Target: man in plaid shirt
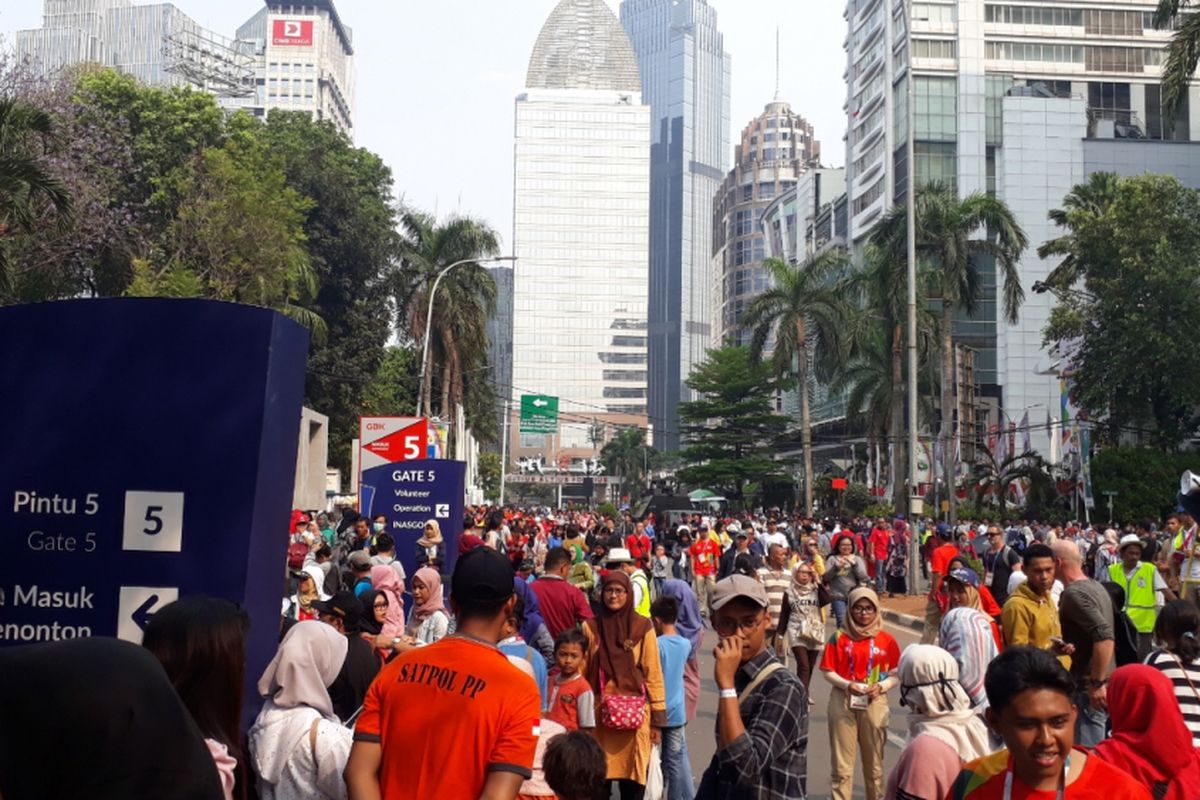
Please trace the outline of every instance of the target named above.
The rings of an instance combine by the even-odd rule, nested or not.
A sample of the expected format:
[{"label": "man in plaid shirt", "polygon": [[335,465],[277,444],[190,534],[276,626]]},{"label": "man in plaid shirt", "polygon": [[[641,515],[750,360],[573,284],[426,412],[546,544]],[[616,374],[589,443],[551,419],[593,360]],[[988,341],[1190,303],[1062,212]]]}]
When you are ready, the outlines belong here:
[{"label": "man in plaid shirt", "polygon": [[720,694],[717,723],[718,749],[701,782],[697,797],[737,800],[803,800],[806,794],[808,711],[807,693],[798,677],[777,660],[765,641],[769,619],[767,592],[755,578],[737,574],[718,582],[711,593],[711,620],[721,640],[714,651],[714,675]]}]

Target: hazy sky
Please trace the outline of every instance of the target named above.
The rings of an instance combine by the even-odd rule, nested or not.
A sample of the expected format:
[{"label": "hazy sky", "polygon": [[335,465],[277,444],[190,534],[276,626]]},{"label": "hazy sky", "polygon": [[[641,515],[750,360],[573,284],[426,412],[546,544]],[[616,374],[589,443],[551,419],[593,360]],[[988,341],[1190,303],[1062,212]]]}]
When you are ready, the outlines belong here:
[{"label": "hazy sky", "polygon": [[[340,16],[353,30],[357,71],[356,143],[380,154],[394,172],[397,191],[409,203],[445,215],[458,211],[482,217],[498,229],[507,243],[511,238],[513,101],[523,87],[529,56],[541,26],[558,0],[336,0]],[[840,0],[709,0],[717,10],[726,48],[733,58],[732,120],[733,138],[773,98],[775,83],[775,34],[779,26],[782,47],[780,97],[814,124],[826,164],[838,166],[844,163],[844,55],[841,44],[847,32]],[[176,6],[205,26],[228,36],[260,7],[252,0],[174,0]],[[41,26],[42,0],[5,0],[0,7],[0,32],[8,39],[14,30]],[[620,0],[607,0],[616,12]]]}]

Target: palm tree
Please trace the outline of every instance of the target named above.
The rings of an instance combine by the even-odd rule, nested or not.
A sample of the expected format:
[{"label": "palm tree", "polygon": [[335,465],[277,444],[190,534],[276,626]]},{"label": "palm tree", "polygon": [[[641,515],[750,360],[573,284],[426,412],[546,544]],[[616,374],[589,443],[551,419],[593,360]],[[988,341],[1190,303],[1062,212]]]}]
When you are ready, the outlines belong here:
[{"label": "palm tree", "polygon": [[1086,183],[1076,185],[1064,199],[1062,209],[1051,209],[1047,217],[1065,231],[1063,235],[1042,244],[1037,251],[1039,258],[1046,259],[1061,255],[1062,261],[1047,276],[1045,283],[1059,290],[1068,290],[1081,278],[1085,276],[1087,265],[1079,262],[1076,255],[1079,250],[1074,221],[1081,214],[1090,217],[1101,217],[1116,199],[1119,192],[1121,179],[1115,172],[1098,172],[1091,175]]},{"label": "palm tree", "polygon": [[623,428],[601,449],[600,460],[608,473],[619,476],[621,483],[621,493],[630,495],[631,499],[635,498],[634,490],[645,485],[645,480],[649,470],[655,467],[658,456],[657,451],[645,442],[645,431],[640,428]]},{"label": "palm tree", "polygon": [[[423,341],[429,302],[434,302],[430,338],[430,363],[424,365],[425,380],[419,389],[425,409],[432,409],[434,361],[440,360],[440,413],[444,419],[452,417],[454,408],[465,399],[464,374],[486,363],[487,339],[486,322],[495,305],[496,287],[491,275],[479,262],[499,253],[498,235],[486,223],[467,217],[455,217],[441,225],[430,215],[410,210],[403,215],[402,265],[398,277],[397,297],[402,330],[414,343]],[[429,296],[437,276],[442,270],[459,261],[468,261],[445,275],[439,285],[436,299]]]},{"label": "palm tree", "polygon": [[840,351],[840,329],[849,309],[836,287],[836,280],[849,264],[845,250],[833,249],[793,267],[780,259],[768,258],[762,266],[770,278],[772,287],[752,302],[741,322],[743,328],[752,331],[750,355],[755,360],[760,360],[770,335],[774,333],[774,345],[771,357],[776,376],[790,378],[799,393],[801,411],[801,432],[804,467],[804,496],[807,510],[812,508],[813,490],[812,436],[808,378],[815,365],[819,374],[829,375]]},{"label": "palm tree", "polygon": [[72,214],[72,200],[63,184],[51,175],[45,162],[46,151],[54,135],[52,118],[43,111],[14,98],[4,96],[0,101],[0,297],[7,296],[12,286],[11,266],[8,262],[3,238],[18,233],[31,233],[39,221],[52,212],[61,224],[67,222]]},{"label": "palm tree", "polygon": [[1200,12],[1200,5],[1194,0],[1160,0],[1153,19],[1155,28],[1160,30],[1172,28],[1177,29],[1167,49],[1167,57],[1162,69],[1161,100],[1164,119],[1172,119],[1183,100],[1200,61]]},{"label": "palm tree", "polygon": [[989,489],[994,490],[999,500],[1000,521],[1006,518],[1007,495],[1010,486],[1018,480],[1025,479],[1033,480],[1037,476],[1045,474],[1047,470],[1046,462],[1036,451],[1030,450],[1000,458],[998,453],[994,452],[985,443],[978,450],[984,457],[975,464],[975,475],[978,482],[980,498]]},{"label": "palm tree", "polygon": [[[962,199],[948,186],[934,182],[922,188],[916,197],[917,243],[918,258],[930,268],[932,296],[941,300],[941,423],[938,434],[946,476],[954,476],[954,450],[951,443],[955,415],[953,405],[954,378],[953,321],[957,313],[973,314],[982,297],[979,260],[985,257],[994,258],[999,271],[1001,303],[1005,319],[1015,324],[1024,296],[1016,266],[1027,245],[1027,238],[1011,211],[1003,201],[984,193],[974,193]],[[907,234],[906,209],[901,205],[893,209],[882,224],[890,222],[894,234],[889,247],[894,250]],[[955,520],[955,492],[949,491],[950,521]]]}]

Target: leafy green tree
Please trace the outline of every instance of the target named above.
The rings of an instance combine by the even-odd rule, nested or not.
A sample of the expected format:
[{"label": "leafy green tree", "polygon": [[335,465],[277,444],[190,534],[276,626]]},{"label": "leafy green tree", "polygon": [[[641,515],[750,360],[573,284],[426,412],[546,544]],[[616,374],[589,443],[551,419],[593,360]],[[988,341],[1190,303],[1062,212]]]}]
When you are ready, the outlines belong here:
[{"label": "leafy green tree", "polygon": [[[439,372],[441,394],[440,413],[445,418],[452,416],[455,405],[465,400],[465,374],[486,366],[487,348],[486,322],[495,305],[496,287],[492,276],[479,262],[494,256],[500,251],[497,233],[484,222],[467,217],[454,218],[441,225],[431,215],[410,211],[403,215],[402,267],[398,276],[397,298],[402,332],[417,344],[423,341],[429,304],[433,304],[432,326],[430,332],[430,362],[426,364],[424,384],[421,388],[423,408],[432,410],[434,372]],[[437,298],[430,297],[439,273],[459,261],[469,262],[451,270],[439,283]],[[442,365],[436,371],[433,364],[439,360]]]},{"label": "leafy green tree", "polygon": [[415,407],[418,358],[409,348],[387,348],[395,320],[393,293],[399,262],[398,213],[392,200],[394,190],[392,172],[373,152],[355,146],[329,122],[314,121],[307,113],[274,111],[256,133],[274,159],[280,162],[289,186],[312,201],[303,221],[309,257],[320,287],[310,307],[326,322],[328,337],[311,343],[305,401],[330,417],[331,459],[348,470],[351,440],[358,435],[358,417],[366,413],[410,415]]},{"label": "leafy green tree", "polygon": [[[1045,330],[1045,339],[1069,353],[1077,402],[1100,427],[1106,441],[1114,442],[1130,431],[1162,450],[1173,450],[1194,433],[1200,421],[1200,376],[1180,359],[1191,336],[1190,321],[1200,317],[1200,303],[1194,290],[1200,283],[1200,192],[1183,187],[1174,177],[1145,175],[1115,180],[1103,203],[1071,203],[1053,216],[1064,228],[1064,235],[1046,245],[1048,254],[1062,255],[1072,266],[1054,271],[1079,280],[1076,289],[1054,286],[1059,301]],[[1077,197],[1090,189],[1085,185],[1072,192]]]},{"label": "leafy green tree", "polygon": [[7,239],[16,234],[32,234],[47,216],[60,225],[70,219],[73,209],[72,199],[66,187],[51,173],[47,163],[47,153],[54,135],[54,124],[49,114],[15,98],[0,96],[0,299],[10,297],[14,285],[8,253]]},{"label": "leafy green tree", "polygon": [[600,458],[608,475],[620,476],[620,494],[636,498],[646,486],[648,474],[655,467],[658,455],[656,450],[645,441],[645,430],[639,428],[625,428],[618,431],[616,435],[601,449]]},{"label": "leafy green tree", "polygon": [[[941,423],[937,436],[944,456],[944,475],[954,475],[954,449],[951,445],[954,417],[953,391],[954,387],[953,346],[954,319],[957,314],[973,315],[983,298],[981,269],[994,261],[999,278],[1000,307],[1009,323],[1016,323],[1024,294],[1016,266],[1028,243],[1025,234],[1004,202],[986,193],[975,193],[960,199],[952,188],[940,183],[933,183],[921,188],[916,197],[917,257],[931,269],[931,292],[941,305]],[[897,253],[907,237],[907,213],[904,205],[893,209],[881,224],[881,237],[888,252]],[[951,522],[955,519],[955,492],[948,492]]]},{"label": "leafy green tree", "polygon": [[479,455],[477,467],[477,485],[482,491],[486,500],[490,502],[495,502],[499,500],[501,471],[501,459],[499,454],[492,452],[486,452]]},{"label": "leafy green tree", "polygon": [[815,367],[821,376],[828,377],[841,353],[840,329],[849,309],[834,285],[848,265],[845,250],[833,249],[794,267],[783,260],[769,257],[763,265],[772,287],[753,300],[742,319],[742,327],[752,331],[750,354],[753,360],[759,360],[773,335],[771,363],[777,377],[797,390],[800,402],[804,481],[803,495],[806,509],[812,509],[813,493],[812,434],[809,390],[809,379]]},{"label": "leafy green tree", "polygon": [[1152,449],[1126,446],[1102,449],[1091,461],[1093,488],[1097,503],[1104,505],[1103,512],[1107,515],[1107,504],[1103,492],[1116,491],[1114,499],[1115,519],[1120,522],[1159,521],[1175,509],[1181,474],[1186,470],[1197,470],[1197,460],[1194,453],[1165,453]]},{"label": "leafy green tree", "polygon": [[771,366],[751,357],[746,347],[725,347],[709,351],[707,359],[693,369],[686,383],[701,399],[681,404],[680,413],[684,428],[686,447],[681,456],[686,465],[677,475],[683,484],[716,490],[736,505],[743,506],[748,502],[747,490],[750,485],[786,478],[783,464],[774,458],[774,446],[787,426],[786,418],[774,413],[772,399],[779,385]]},{"label": "leafy green tree", "polygon": [[998,500],[1000,520],[1007,519],[1007,503],[1010,487],[1018,480],[1031,480],[1046,473],[1047,466],[1043,458],[1036,452],[1031,450],[1012,454],[1000,459],[998,453],[992,451],[985,443],[976,449],[980,457],[974,466],[974,475],[980,489],[980,495],[990,489]]}]

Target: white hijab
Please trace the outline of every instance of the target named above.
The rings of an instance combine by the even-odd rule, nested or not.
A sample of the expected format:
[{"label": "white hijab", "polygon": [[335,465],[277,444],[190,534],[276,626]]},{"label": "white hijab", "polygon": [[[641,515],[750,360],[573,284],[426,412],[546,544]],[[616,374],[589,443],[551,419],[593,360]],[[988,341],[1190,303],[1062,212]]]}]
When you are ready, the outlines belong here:
[{"label": "white hijab", "polygon": [[908,720],[910,742],[921,734],[930,735],[955,749],[964,763],[989,754],[993,749],[990,743],[987,728],[971,706],[971,700],[959,682],[959,667],[954,658],[944,649],[931,645],[910,645],[902,654],[899,666],[902,700],[910,709]]},{"label": "white hijab", "polygon": [[337,677],[345,660],[348,648],[346,636],[327,624],[316,621],[303,621],[295,624],[284,637],[273,659],[266,668],[257,685],[260,695],[273,701],[275,707],[284,708],[307,706],[319,712],[326,718],[335,718],[327,688]]}]

